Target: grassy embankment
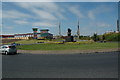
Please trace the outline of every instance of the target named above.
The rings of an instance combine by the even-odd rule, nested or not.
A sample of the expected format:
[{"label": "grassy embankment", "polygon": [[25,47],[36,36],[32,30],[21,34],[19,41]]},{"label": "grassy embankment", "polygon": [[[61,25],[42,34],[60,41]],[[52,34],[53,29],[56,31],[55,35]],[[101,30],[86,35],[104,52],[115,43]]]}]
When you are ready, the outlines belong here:
[{"label": "grassy embankment", "polygon": [[26,45],[22,45],[18,46],[18,49],[23,50],[87,50],[102,49],[107,49],[118,48],[118,43],[116,42],[112,42],[100,43],[88,41],[84,41],[86,42],[68,42],[63,44],[59,42],[55,42],[40,44]]}]

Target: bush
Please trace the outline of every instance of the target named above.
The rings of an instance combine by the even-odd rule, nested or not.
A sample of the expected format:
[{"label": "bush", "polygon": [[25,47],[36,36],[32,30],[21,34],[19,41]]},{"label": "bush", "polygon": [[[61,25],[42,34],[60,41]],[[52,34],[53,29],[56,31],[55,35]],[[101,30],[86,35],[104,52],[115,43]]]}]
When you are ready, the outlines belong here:
[{"label": "bush", "polygon": [[111,33],[107,34],[104,34],[106,42],[107,41],[120,41],[120,33]]}]

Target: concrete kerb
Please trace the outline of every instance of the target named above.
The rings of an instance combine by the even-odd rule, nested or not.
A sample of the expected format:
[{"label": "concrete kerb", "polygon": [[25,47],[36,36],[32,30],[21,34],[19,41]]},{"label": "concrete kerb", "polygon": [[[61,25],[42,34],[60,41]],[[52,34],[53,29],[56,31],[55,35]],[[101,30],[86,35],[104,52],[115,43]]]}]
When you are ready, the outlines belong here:
[{"label": "concrete kerb", "polygon": [[112,49],[104,49],[90,50],[45,50],[47,51],[39,50],[18,50],[18,53],[27,54],[85,54],[96,53],[100,53],[111,52],[115,52],[120,50],[118,48],[114,48]]}]

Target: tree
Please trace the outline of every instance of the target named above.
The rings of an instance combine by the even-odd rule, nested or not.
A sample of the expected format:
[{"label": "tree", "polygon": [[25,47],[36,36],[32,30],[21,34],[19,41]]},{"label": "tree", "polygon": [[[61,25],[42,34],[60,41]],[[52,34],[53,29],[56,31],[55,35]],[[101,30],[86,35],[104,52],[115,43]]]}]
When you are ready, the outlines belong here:
[{"label": "tree", "polygon": [[105,37],[106,36],[102,35],[102,39],[104,42],[105,38]]},{"label": "tree", "polygon": [[98,35],[96,34],[98,33],[94,33],[94,36],[93,34],[92,38],[95,42],[100,40]]}]

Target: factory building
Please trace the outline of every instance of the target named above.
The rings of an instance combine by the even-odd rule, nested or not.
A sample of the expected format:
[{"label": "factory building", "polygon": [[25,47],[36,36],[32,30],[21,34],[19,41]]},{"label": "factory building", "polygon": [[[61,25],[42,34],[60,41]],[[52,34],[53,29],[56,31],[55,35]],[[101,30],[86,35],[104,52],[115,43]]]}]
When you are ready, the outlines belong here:
[{"label": "factory building", "polygon": [[53,38],[53,34],[47,32],[50,30],[46,29],[41,29],[40,32],[40,36],[39,34],[38,39],[52,39]]},{"label": "factory building", "polygon": [[27,33],[25,34],[20,34],[8,35],[0,35],[0,38],[5,39],[31,39],[33,35],[33,33]]},{"label": "factory building", "polygon": [[[34,34],[32,33],[27,33],[25,34],[16,34],[14,35],[14,39],[33,39]],[[40,35],[40,33],[37,33],[37,35]]]},{"label": "factory building", "polygon": [[50,30],[46,29],[43,29],[39,31],[41,32],[37,32],[38,28],[31,28],[33,29],[33,33],[27,33],[21,34],[7,35],[0,35],[0,38],[5,39],[52,39],[53,38],[53,34],[47,32]]},{"label": "factory building", "polygon": [[14,35],[0,35],[0,38],[14,38]]}]

